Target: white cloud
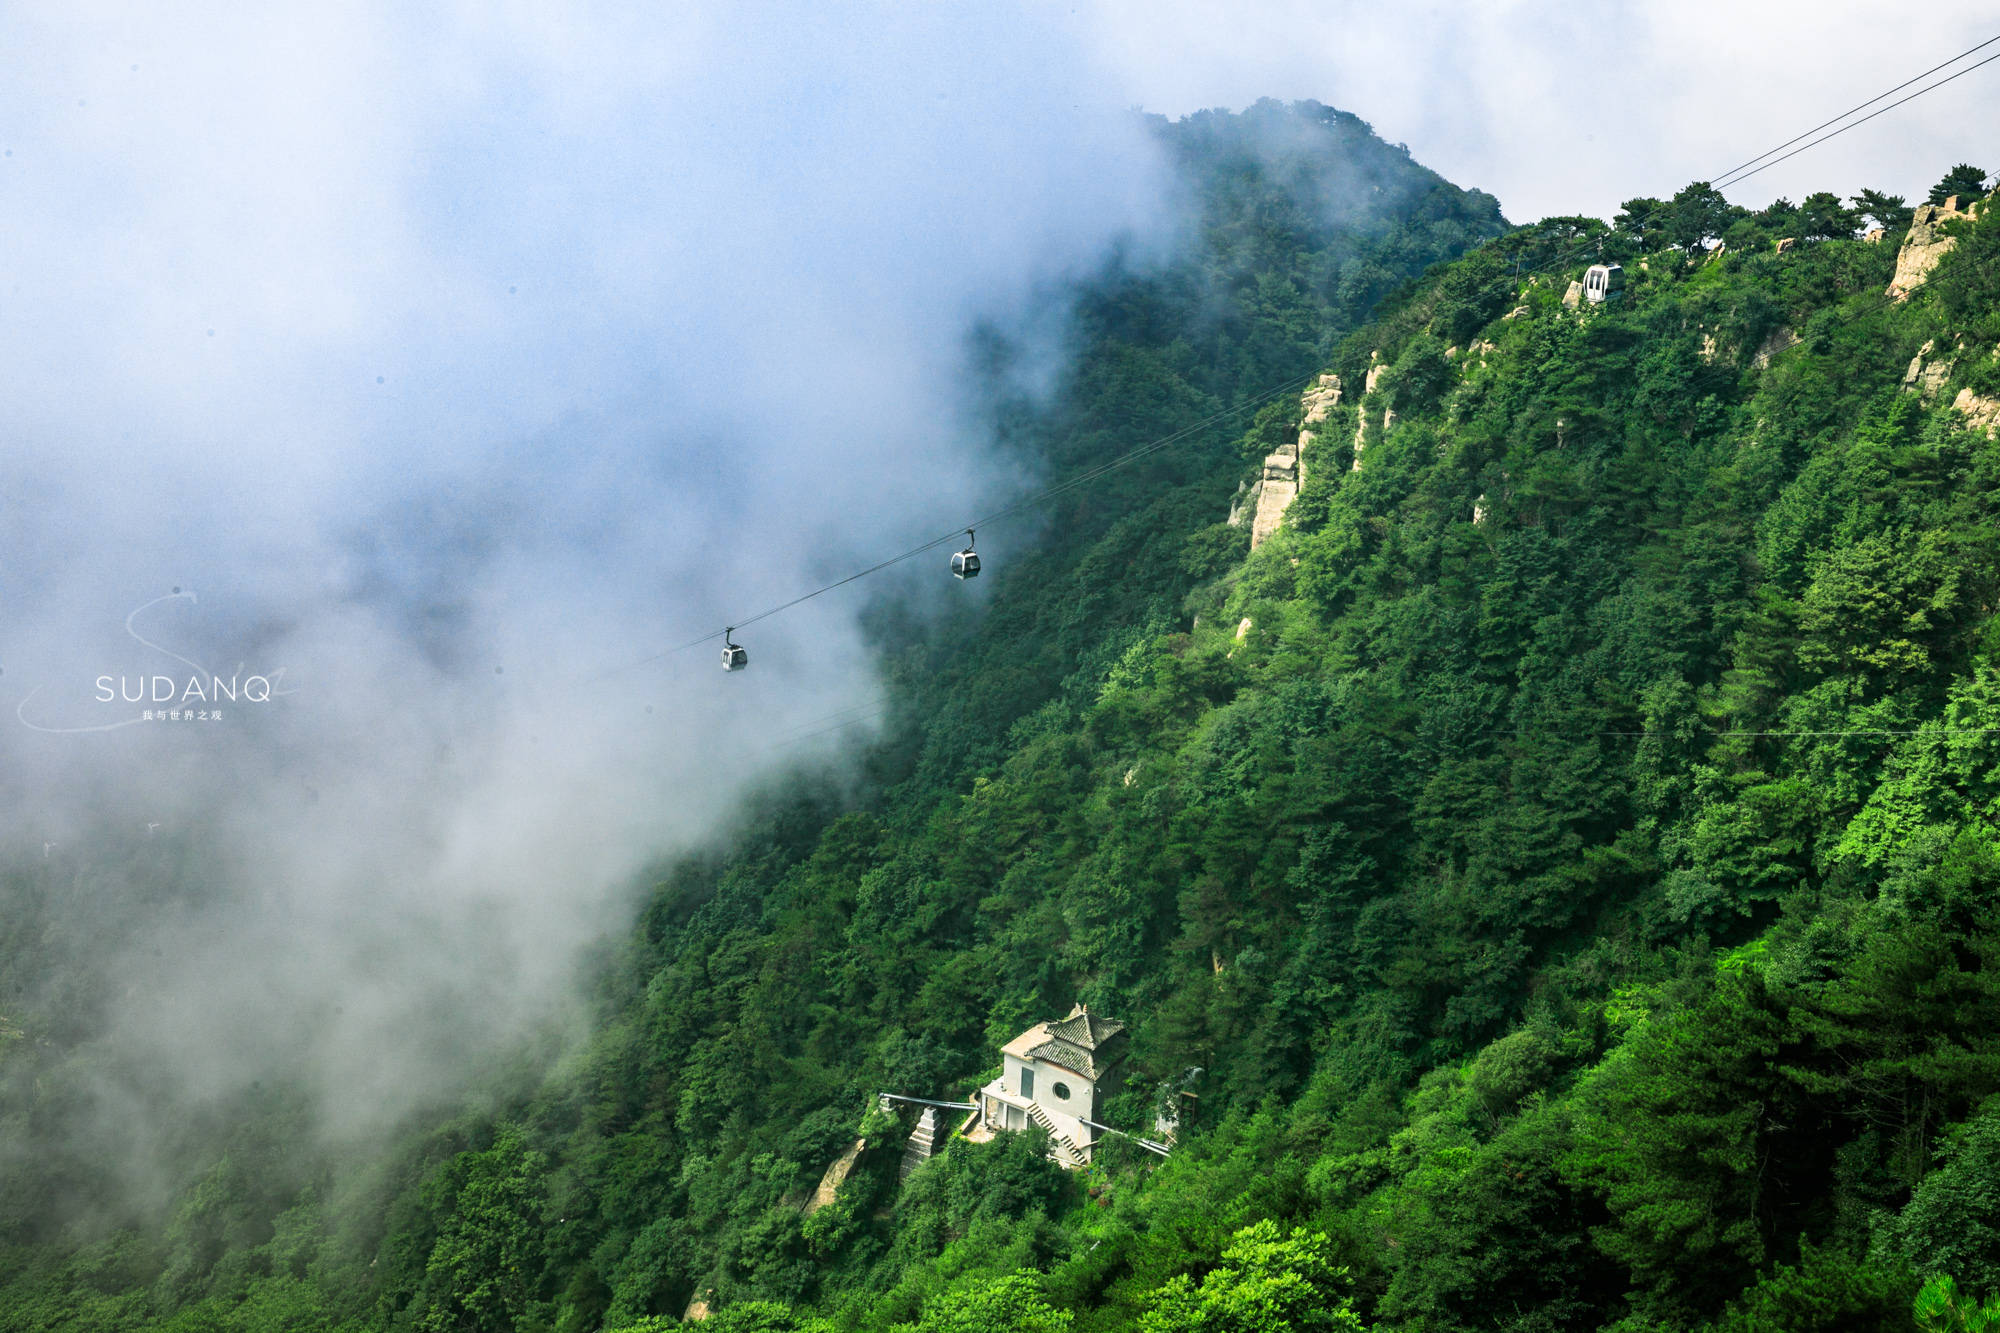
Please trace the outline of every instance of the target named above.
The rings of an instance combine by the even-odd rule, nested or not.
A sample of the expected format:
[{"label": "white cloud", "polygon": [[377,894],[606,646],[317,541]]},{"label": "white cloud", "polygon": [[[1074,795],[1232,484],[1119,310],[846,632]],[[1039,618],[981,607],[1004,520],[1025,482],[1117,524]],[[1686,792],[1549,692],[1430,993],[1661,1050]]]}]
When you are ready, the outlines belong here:
[{"label": "white cloud", "polygon": [[[445,14],[383,6],[277,11],[91,6],[13,23],[14,74],[0,91],[0,228],[9,238],[0,358],[9,368],[0,485],[17,518],[0,535],[0,790],[8,833],[87,962],[115,980],[110,1046],[159,1097],[205,1097],[302,1060],[339,1123],[365,1125],[458,1078],[492,1042],[556,1013],[577,950],[623,922],[646,865],[717,831],[779,737],[878,696],[850,597],[827,597],[754,629],[750,672],[725,678],[710,646],[605,677],[602,668],[644,657],[954,526],[1024,480],[985,446],[958,374],[969,319],[1020,313],[1036,289],[1094,262],[1115,235],[1164,231],[1160,164],[1090,51],[1026,11],[722,6],[691,10],[468,5]],[[14,724],[17,704],[42,726],[93,725],[137,710],[95,702],[95,677],[187,670],[124,635],[127,612],[179,585],[195,592],[143,612],[144,637],[219,671],[287,668],[298,693],[210,721],[53,736]],[[980,596],[944,576],[941,552],[932,573],[940,595]]]},{"label": "white cloud", "polygon": [[[1916,11],[1851,0],[1832,4],[1793,0],[1550,5],[1522,0],[1456,4],[1280,3],[1223,9],[1182,0],[1108,0],[1088,11],[1093,36],[1137,101],[1169,115],[1209,106],[1240,107],[1261,97],[1313,98],[1355,113],[1456,183],[1490,190],[1516,222],[1572,212],[1610,217],[1624,198],[1669,193],[1692,180],[1712,177],[2000,31],[1992,8],[1972,0],[1951,0]],[[1918,197],[1955,162],[1968,159],[1996,171],[1991,128],[2000,109],[2000,64],[1995,64],[1755,178],[1730,194],[1750,206],[1826,188],[1848,195],[1867,185]]]},{"label": "white cloud", "polygon": [[[954,375],[968,318],[1026,315],[1037,287],[1090,263],[1115,234],[1172,235],[1160,166],[1125,114],[1309,97],[1356,112],[1453,180],[1496,192],[1512,217],[1593,211],[1715,171],[1985,35],[1970,3],[1907,17],[1854,6],[1267,6],[1252,9],[1120,1],[1096,6],[458,6],[59,6],[5,19],[11,76],[0,88],[0,365],[0,497],[0,704],[51,723],[100,721],[91,680],[163,665],[122,633],[126,612],[180,584],[200,594],[146,612],[147,635],[217,668],[287,666],[299,693],[224,722],[53,737],[0,721],[0,799],[39,888],[116,985],[112,1045],[191,1097],[303,1058],[342,1121],[356,1125],[449,1083],[493,1040],[555,1010],[577,949],[622,922],[634,881],[652,858],[714,830],[778,737],[877,696],[850,599],[826,598],[754,628],[752,671],[725,678],[706,648],[602,679],[598,674],[952,527],[1022,481],[983,448]],[[1917,193],[1960,156],[1980,160],[1995,84],[1984,74],[1766,178],[1745,197],[1872,184]],[[981,530],[981,549],[1004,563],[1009,532]]]}]

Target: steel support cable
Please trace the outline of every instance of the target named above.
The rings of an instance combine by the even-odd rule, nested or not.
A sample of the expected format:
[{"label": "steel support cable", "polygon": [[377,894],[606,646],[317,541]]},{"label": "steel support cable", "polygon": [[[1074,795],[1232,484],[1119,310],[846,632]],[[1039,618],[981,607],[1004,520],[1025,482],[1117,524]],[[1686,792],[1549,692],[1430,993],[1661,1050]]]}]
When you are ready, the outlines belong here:
[{"label": "steel support cable", "polygon": [[1943,86],[2000,59],[2000,53],[1996,53],[1873,112],[1868,115],[1847,123],[1760,166],[1717,184],[1718,189],[1735,185],[1787,160]]},{"label": "steel support cable", "polygon": [[[1084,471],[1066,481],[879,562],[773,606],[731,622],[731,628],[740,628],[771,618],[804,603],[953,542],[967,530],[1002,520],[1046,503],[1161,450],[1219,422],[1267,402],[1285,392],[1312,383],[1315,373],[1293,378],[1177,431]],[[1990,56],[1851,122],[1841,125],[1849,116],[1999,41],[1996,35],[1735,167],[1715,178],[1714,189],[1732,186],[1999,59],[2000,54]],[[723,638],[725,631],[714,631],[591,677],[585,684],[643,666]],[[1578,238],[1571,251],[1527,270],[1529,276],[1570,263],[1594,238]],[[1667,210],[1668,204],[1633,219],[1629,225],[1640,225]],[[1840,127],[1800,145],[1800,140],[1838,123]]]},{"label": "steel support cable", "polygon": [[1999,41],[2000,35],[1984,41],[1877,95],[1767,151],[1732,168],[1714,179],[1718,188],[1726,181],[1748,168],[1814,134],[1838,123],[1881,100]]},{"label": "steel support cable", "polygon": [[[1260,407],[1282,395],[1313,382],[1318,372],[1291,378],[1180,429],[1085,470],[1072,477],[907,550],[773,606],[730,621],[730,629],[740,629],[779,614],[822,595],[959,540],[967,530],[998,522],[1049,502],[1163,450],[1221,422]],[[713,631],[653,654],[616,666],[582,681],[590,684],[721,639],[726,631]]]},{"label": "steel support cable", "polygon": [[[1992,57],[1959,71],[1861,119],[1801,146],[1781,158],[1766,162],[1767,158],[1883,99],[1997,42],[2000,35],[1986,40],[1859,104],[1850,110],[1796,136],[1711,179],[1711,183],[1719,190],[1737,184],[1769,166],[1773,166],[1888,111],[1892,110],[2000,57]],[[1593,244],[1601,245],[1601,238],[1585,237],[1569,243],[1568,251],[1524,271],[1527,276],[1567,266]],[[1669,202],[1630,219],[1627,227],[1637,227],[1660,216],[1672,207]],[[1753,170],[1744,170],[1762,162]]]}]

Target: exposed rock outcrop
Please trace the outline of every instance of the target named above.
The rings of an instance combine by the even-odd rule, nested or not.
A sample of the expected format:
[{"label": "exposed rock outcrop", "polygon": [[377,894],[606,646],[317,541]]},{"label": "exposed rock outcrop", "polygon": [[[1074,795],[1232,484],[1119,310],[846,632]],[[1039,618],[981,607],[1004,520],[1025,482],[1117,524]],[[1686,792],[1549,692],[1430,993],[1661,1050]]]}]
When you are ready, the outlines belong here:
[{"label": "exposed rock outcrop", "polygon": [[2000,399],[1975,394],[1970,388],[1962,388],[1954,399],[1952,406],[1962,413],[1969,428],[1982,431],[1991,437],[2000,432]]},{"label": "exposed rock outcrop", "polygon": [[803,1211],[807,1216],[833,1202],[840,1187],[852,1173],[867,1146],[866,1138],[858,1138],[851,1147],[832,1163],[824,1174],[813,1196],[806,1204]]},{"label": "exposed rock outcrop", "polygon": [[1338,376],[1330,373],[1320,375],[1314,385],[1308,388],[1302,396],[1304,412],[1298,445],[1302,451],[1314,438],[1313,427],[1322,424],[1338,404],[1342,393],[1342,386]]},{"label": "exposed rock outcrop", "polygon": [[1955,238],[1943,232],[1946,223],[1976,215],[1983,201],[1972,202],[1969,207],[1961,208],[1959,196],[1951,196],[1942,204],[1923,204],[1915,209],[1909,230],[1898,253],[1896,270],[1886,295],[1898,300],[1906,299],[1909,294],[1926,281],[1930,271],[1955,244]]},{"label": "exposed rock outcrop", "polygon": [[[1363,400],[1359,410],[1356,428],[1352,443],[1353,460],[1351,470],[1360,471],[1362,454],[1365,449],[1368,424],[1367,396],[1374,393],[1381,379],[1388,369],[1388,363],[1379,361],[1372,361],[1366,377]],[[1384,407],[1381,421],[1381,429],[1385,434],[1396,419],[1392,408]]]},{"label": "exposed rock outcrop", "polygon": [[1918,393],[1926,402],[1935,396],[1948,380],[1954,367],[1954,360],[1948,356],[1935,356],[1936,346],[1935,339],[1925,343],[1908,366],[1902,385],[1904,391]]},{"label": "exposed rock outcrop", "polygon": [[1303,419],[1296,443],[1281,446],[1266,457],[1257,482],[1240,492],[1227,521],[1238,526],[1247,514],[1251,523],[1251,545],[1253,550],[1277,530],[1288,507],[1296,497],[1304,479],[1303,453],[1317,438],[1313,428],[1323,424],[1340,400],[1343,388],[1337,374],[1322,374],[1302,395]]}]

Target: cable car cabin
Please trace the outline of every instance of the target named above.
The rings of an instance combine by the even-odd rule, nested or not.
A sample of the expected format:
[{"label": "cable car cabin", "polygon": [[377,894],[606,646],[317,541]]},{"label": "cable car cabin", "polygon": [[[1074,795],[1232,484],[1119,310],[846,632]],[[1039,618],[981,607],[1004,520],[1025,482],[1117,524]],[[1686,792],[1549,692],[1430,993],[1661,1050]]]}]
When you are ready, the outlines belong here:
[{"label": "cable car cabin", "polygon": [[1622,266],[1618,264],[1598,264],[1587,268],[1584,277],[1584,293],[1587,300],[1594,304],[1602,303],[1624,291],[1625,281]]},{"label": "cable car cabin", "polygon": [[952,554],[951,560],[951,574],[961,579],[976,577],[980,572],[980,558],[976,552],[969,549]]},{"label": "cable car cabin", "polygon": [[721,660],[725,671],[739,671],[747,666],[747,652],[744,647],[734,644],[730,637],[731,631],[725,631],[725,644],[721,650]]}]

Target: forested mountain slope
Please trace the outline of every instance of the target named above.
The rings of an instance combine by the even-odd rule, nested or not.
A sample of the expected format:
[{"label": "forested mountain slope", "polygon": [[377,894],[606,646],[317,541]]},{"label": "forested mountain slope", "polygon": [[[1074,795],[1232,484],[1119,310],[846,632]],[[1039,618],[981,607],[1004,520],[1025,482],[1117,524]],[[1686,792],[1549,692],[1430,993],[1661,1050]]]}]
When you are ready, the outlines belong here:
[{"label": "forested mountain slope", "polygon": [[[263,1085],[213,1100],[186,1123],[147,1126],[151,1175],[137,1194],[84,1130],[116,1121],[99,1103],[123,1095],[92,1050],[111,978],[93,977],[90,941],[61,930],[46,906],[69,888],[26,864],[7,874],[0,932],[0,1326],[15,1328],[592,1328],[652,1311],[679,1312],[700,1289],[826,1299],[895,1280],[878,1234],[803,1241],[795,1201],[853,1135],[868,1091],[888,1081],[947,1080],[983,1062],[985,991],[957,992],[977,907],[938,912],[904,945],[860,922],[838,991],[807,961],[854,912],[856,858],[882,855],[888,826],[920,831],[976,774],[1000,770],[1016,722],[1058,698],[1082,707],[1119,654],[1174,618],[1198,575],[1179,559],[1185,534],[1236,481],[1235,440],[1261,393],[1311,372],[1389,290],[1505,228],[1494,199],[1451,186],[1341,112],[1265,103],[1237,117],[1216,112],[1154,127],[1180,168],[1193,234],[1172,261],[1116,259],[1068,294],[1071,362],[1052,399],[1014,392],[1013,349],[989,335],[973,341],[1001,441],[1057,482],[1148,439],[1214,417],[1209,427],[1069,498],[1033,559],[987,575],[999,613],[940,625],[879,609],[901,725],[869,759],[872,777],[860,793],[810,778],[781,781],[732,847],[668,873],[642,926],[604,967],[593,1043],[547,1070],[530,1049],[455,1117],[436,1112],[366,1162],[316,1146],[311,1103],[300,1089]],[[1070,1185],[1030,1156],[1026,1179],[1058,1208]],[[817,874],[844,880],[831,897],[818,892]],[[788,997],[766,988],[782,976],[802,988]]]},{"label": "forested mountain slope", "polygon": [[[1908,217],[1877,196],[1878,241],[1829,194],[1747,215],[1702,188],[1630,204],[1617,226],[1574,218],[1498,233],[1492,202],[1450,189],[1333,112],[1267,108],[1168,125],[1206,218],[1194,257],[1159,272],[1112,268],[1078,297],[1074,361],[1052,403],[1008,396],[1007,347],[988,346],[1001,436],[1062,475],[1328,368],[1346,392],[1305,453],[1305,482],[1279,533],[1256,549],[1224,518],[1239,484],[1299,427],[1298,388],[1065,498],[1037,555],[1001,570],[987,611],[944,620],[878,610],[897,710],[858,799],[799,782],[774,789],[736,846],[666,875],[639,930],[603,971],[594,1038],[524,1093],[412,1134],[369,1170],[285,1167],[283,1112],[246,1114],[221,1158],[192,1154],[171,1218],[92,1235],[11,1208],[5,1315],[18,1328],[658,1329],[700,1299],[718,1330],[1975,1328],[1970,1303],[2000,1295],[2000,866],[1991,826],[2000,792],[2000,446],[1977,418],[2000,393],[2000,216],[1946,222],[1957,243],[1905,302],[1885,298]],[[1198,1093],[1167,1161],[1112,1147],[1085,1173],[1054,1168],[1032,1134],[955,1145],[897,1185],[897,1126],[868,1110],[874,1091],[961,1096],[991,1072],[1000,1042],[1079,999],[1132,1025],[1135,1075],[1112,1120],[1149,1130],[1162,1091]],[[822,1169],[863,1131],[880,1144],[828,1206],[804,1208]],[[1597,259],[1622,261],[1626,291],[1602,306],[1564,304],[1568,284]],[[8,1097],[33,1108],[30,1081],[11,1064]]]}]

